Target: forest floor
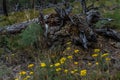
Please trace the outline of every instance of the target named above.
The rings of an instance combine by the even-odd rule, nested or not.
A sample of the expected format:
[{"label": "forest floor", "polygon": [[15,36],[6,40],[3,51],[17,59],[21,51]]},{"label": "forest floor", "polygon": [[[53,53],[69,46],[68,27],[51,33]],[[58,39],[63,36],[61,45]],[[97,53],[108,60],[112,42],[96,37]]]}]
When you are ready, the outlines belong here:
[{"label": "forest floor", "polygon": [[[34,48],[36,46],[30,46],[24,47],[20,45],[21,43],[19,39],[22,38],[17,35],[4,35],[0,37],[0,80],[120,80],[120,42],[114,41],[116,40],[106,38],[106,37],[101,36],[97,36],[97,43],[94,43],[93,47],[91,47],[88,49],[84,49],[80,46],[75,45],[70,39],[66,37],[66,39],[62,45],[58,45],[53,49],[44,48],[45,44],[44,46],[45,41],[42,41],[42,43],[37,43],[41,46],[40,47]],[[1,21],[0,22],[0,26],[4,26],[12,24],[17,23],[31,19],[38,17],[39,13],[38,11],[31,11],[33,10],[26,12],[11,13],[11,14],[8,18],[4,17],[5,20]],[[114,6],[114,5],[101,10],[102,11],[104,12],[103,16],[108,17],[115,19],[116,20],[106,25],[108,26],[115,29],[120,33],[120,26],[119,21],[120,23],[120,17],[119,13],[120,8],[113,10],[110,8],[114,7]],[[44,10],[45,15],[46,14],[51,12],[52,13],[54,12],[53,9],[49,9]],[[75,8],[73,12],[77,13],[79,12],[77,7],[76,5],[76,10]],[[18,20],[18,17],[24,16],[24,17]],[[98,27],[104,26],[102,25],[97,24]],[[25,43],[27,43],[28,39]],[[112,10],[106,10],[110,9]]]}]

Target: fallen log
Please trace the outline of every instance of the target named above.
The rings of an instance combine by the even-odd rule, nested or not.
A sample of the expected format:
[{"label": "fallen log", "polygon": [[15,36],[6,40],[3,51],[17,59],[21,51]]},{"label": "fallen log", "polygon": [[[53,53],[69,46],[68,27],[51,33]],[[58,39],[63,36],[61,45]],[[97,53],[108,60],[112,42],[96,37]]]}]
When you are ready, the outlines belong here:
[{"label": "fallen log", "polygon": [[26,28],[29,24],[33,23],[38,22],[38,18],[36,18],[31,20],[23,22],[22,22],[18,24],[14,24],[9,26],[7,26],[0,28],[0,35],[11,34],[15,34],[19,33]]},{"label": "fallen log", "polygon": [[[56,7],[55,10],[56,14],[49,15],[49,17],[44,19],[42,16],[40,19],[40,23],[43,24],[43,28],[44,26],[45,28],[44,32],[47,34],[46,39],[47,37],[47,42],[51,43],[50,44],[49,46],[53,46],[61,44],[64,44],[65,41],[69,40],[71,41],[76,45],[82,46],[83,48],[88,49],[91,45],[92,47],[93,43],[97,43],[97,37],[98,39],[97,35],[97,33],[99,37],[99,35],[106,36],[108,37],[106,38],[111,38],[115,40],[120,41],[120,39],[118,35],[119,34],[116,34],[114,30],[110,29],[104,29],[98,30],[94,27],[94,23],[95,25],[99,20],[103,20],[112,21],[112,19],[106,18],[102,18],[102,17],[99,12],[98,10],[93,10],[95,9],[90,10],[84,14],[77,14],[79,15],[70,14],[72,9],[71,10],[71,6],[69,4],[68,8],[64,8]],[[58,23],[61,23],[62,26],[58,25]],[[47,28],[45,25],[45,24],[47,24]]]}]

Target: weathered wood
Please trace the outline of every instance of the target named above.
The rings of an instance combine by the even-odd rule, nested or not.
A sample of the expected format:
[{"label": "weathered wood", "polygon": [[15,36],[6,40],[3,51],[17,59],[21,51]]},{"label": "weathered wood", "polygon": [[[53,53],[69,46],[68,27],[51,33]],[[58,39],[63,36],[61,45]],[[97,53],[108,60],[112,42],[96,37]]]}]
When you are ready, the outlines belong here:
[{"label": "weathered wood", "polygon": [[120,34],[114,30],[112,29],[107,28],[103,29],[97,29],[95,30],[97,34],[98,33],[100,35],[102,35],[106,37],[111,38],[115,40],[120,42]]},{"label": "weathered wood", "polygon": [[8,34],[14,34],[19,33],[23,30],[30,24],[36,22],[38,22],[38,19],[36,17],[35,19],[28,21],[22,22],[18,24],[15,24],[1,28],[0,29],[0,33],[1,35]]}]

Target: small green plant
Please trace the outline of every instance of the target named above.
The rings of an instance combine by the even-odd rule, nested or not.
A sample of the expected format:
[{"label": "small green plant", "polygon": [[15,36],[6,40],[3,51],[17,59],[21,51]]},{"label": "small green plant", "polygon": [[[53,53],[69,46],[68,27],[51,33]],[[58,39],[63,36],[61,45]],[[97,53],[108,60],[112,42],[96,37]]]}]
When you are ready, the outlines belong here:
[{"label": "small green plant", "polygon": [[20,45],[26,46],[30,46],[37,42],[38,41],[40,36],[42,36],[43,31],[42,30],[41,25],[34,23],[30,24],[25,30],[26,31],[24,31],[19,35],[21,36]]},{"label": "small green plant", "polygon": [[7,75],[8,75],[12,72],[10,68],[9,68],[5,65],[2,64],[4,63],[0,63],[0,78],[1,80],[4,76],[5,78],[5,74],[7,79]]},{"label": "small green plant", "polygon": [[120,23],[119,25],[120,21],[120,9],[116,9],[116,10],[112,12],[108,12],[104,14],[105,16],[105,17],[114,19],[114,21],[110,23],[110,26],[117,28],[120,28]]}]

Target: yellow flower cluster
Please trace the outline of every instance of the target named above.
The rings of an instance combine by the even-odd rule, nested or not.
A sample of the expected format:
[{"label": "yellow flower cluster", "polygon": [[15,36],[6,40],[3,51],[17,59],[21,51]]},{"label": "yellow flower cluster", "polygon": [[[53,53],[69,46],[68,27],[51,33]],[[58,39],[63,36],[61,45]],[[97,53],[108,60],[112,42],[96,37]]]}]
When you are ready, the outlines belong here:
[{"label": "yellow flower cluster", "polygon": [[84,69],[80,71],[80,76],[86,76],[87,72],[88,71]]},{"label": "yellow flower cluster", "polygon": [[30,71],[32,72],[29,72],[30,75],[34,74],[34,72]]},{"label": "yellow flower cluster", "polygon": [[74,69],[74,72],[77,72],[78,70],[79,69]]},{"label": "yellow flower cluster", "polygon": [[107,53],[105,53],[100,56],[102,57],[106,57],[110,54]]},{"label": "yellow flower cluster", "polygon": [[73,51],[75,52],[73,53],[79,53],[79,50],[77,49]]},{"label": "yellow flower cluster", "polygon": [[65,68],[64,73],[68,73],[68,70],[66,69]]},{"label": "yellow flower cluster", "polygon": [[74,62],[75,65],[78,65],[78,62]]},{"label": "yellow flower cluster", "polygon": [[40,63],[40,66],[44,68],[45,66],[46,68],[46,64],[44,63]]},{"label": "yellow flower cluster", "polygon": [[60,63],[55,63],[56,68],[57,67],[61,65]]},{"label": "yellow flower cluster", "polygon": [[105,58],[106,61],[110,61],[112,59],[109,58]]},{"label": "yellow flower cluster", "polygon": [[72,70],[71,73],[72,74],[74,74],[76,72]]},{"label": "yellow flower cluster", "polygon": [[94,64],[99,65],[99,63],[97,62]]},{"label": "yellow flower cluster", "polygon": [[51,67],[53,67],[52,63],[50,66]]},{"label": "yellow flower cluster", "polygon": [[30,68],[34,67],[34,64],[30,64],[29,63],[28,68]]},{"label": "yellow flower cluster", "polygon": [[27,73],[24,71],[19,72],[20,75],[25,75]]},{"label": "yellow flower cluster", "polygon": [[88,65],[89,66],[91,66],[93,64],[89,62]]},{"label": "yellow flower cluster", "polygon": [[58,72],[62,70],[61,68],[56,68],[56,72]]},{"label": "yellow flower cluster", "polygon": [[29,76],[25,76],[27,77],[23,78],[23,80],[27,80],[31,77]]},{"label": "yellow flower cluster", "polygon": [[66,57],[69,59],[73,59],[73,57],[71,56]]},{"label": "yellow flower cluster", "polygon": [[15,78],[15,80],[20,80],[17,78]]},{"label": "yellow flower cluster", "polygon": [[[70,71],[71,74],[74,74],[79,70],[75,69]],[[68,73],[68,70],[66,69],[65,68],[64,73]]]},{"label": "yellow flower cluster", "polygon": [[99,55],[97,54],[92,54],[92,57],[97,57]]},{"label": "yellow flower cluster", "polygon": [[100,52],[100,49],[94,49],[95,54],[96,53]]},{"label": "yellow flower cluster", "polygon": [[64,58],[63,56],[60,60],[60,63],[63,64],[66,60],[65,56]]},{"label": "yellow flower cluster", "polygon": [[68,45],[72,43],[73,42],[67,42],[66,44]]},{"label": "yellow flower cluster", "polygon": [[67,47],[67,50],[70,50],[70,47]]}]

